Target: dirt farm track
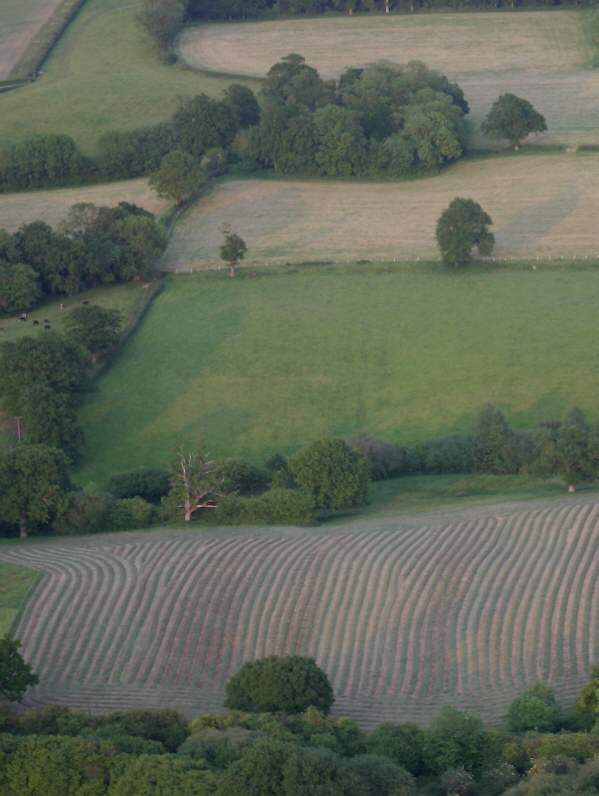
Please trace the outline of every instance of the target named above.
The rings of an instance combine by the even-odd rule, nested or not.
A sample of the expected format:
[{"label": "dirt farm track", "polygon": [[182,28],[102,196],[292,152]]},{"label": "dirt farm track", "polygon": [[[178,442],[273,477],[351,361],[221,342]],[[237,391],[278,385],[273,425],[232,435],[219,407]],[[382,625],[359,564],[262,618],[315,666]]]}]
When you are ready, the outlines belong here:
[{"label": "dirt farm track", "polygon": [[0,560],[28,566],[43,573],[15,629],[26,657],[40,676],[41,684],[29,694],[28,703],[58,702],[95,711],[126,707],[175,707],[189,715],[221,709],[224,684],[245,660],[271,654],[311,654],[330,675],[337,695],[335,710],[370,726],[384,720],[427,721],[444,702],[476,711],[489,721],[498,721],[510,700],[538,678],[552,684],[563,703],[572,702],[599,653],[599,503],[577,498],[571,501],[503,505],[335,528],[134,533],[1,547]]}]

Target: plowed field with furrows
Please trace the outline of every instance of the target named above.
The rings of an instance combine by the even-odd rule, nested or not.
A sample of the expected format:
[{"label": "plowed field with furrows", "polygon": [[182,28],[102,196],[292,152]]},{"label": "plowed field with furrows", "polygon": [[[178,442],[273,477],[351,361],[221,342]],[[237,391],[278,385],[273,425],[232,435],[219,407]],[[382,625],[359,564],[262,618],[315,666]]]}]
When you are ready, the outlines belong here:
[{"label": "plowed field with furrows", "polygon": [[553,684],[564,703],[572,700],[587,676],[589,665],[599,659],[599,504],[578,502],[529,505],[518,510],[507,506],[411,521],[384,520],[357,528],[306,530],[276,529],[207,534],[196,532],[105,537],[0,549],[0,559],[31,567],[44,573],[15,629],[25,655],[41,677],[41,685],[29,694],[30,703],[53,701],[96,710],[138,706],[173,706],[189,714],[220,709],[225,682],[245,660],[272,654],[312,655],[331,677],[337,697],[336,710],[369,725],[390,719],[426,721],[444,702],[480,712],[489,721],[498,720],[511,699],[538,678]]}]

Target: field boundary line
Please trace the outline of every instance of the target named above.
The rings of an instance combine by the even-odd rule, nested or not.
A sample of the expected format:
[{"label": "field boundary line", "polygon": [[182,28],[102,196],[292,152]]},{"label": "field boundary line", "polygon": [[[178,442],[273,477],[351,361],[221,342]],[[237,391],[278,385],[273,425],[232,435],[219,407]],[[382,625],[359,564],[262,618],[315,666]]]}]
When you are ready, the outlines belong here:
[{"label": "field boundary line", "polygon": [[68,27],[70,23],[87,0],[63,0],[50,18],[35,34],[35,38],[26,49],[9,74],[9,79],[13,81],[23,81],[13,87],[17,88],[27,82],[34,82],[39,76],[39,71]]}]

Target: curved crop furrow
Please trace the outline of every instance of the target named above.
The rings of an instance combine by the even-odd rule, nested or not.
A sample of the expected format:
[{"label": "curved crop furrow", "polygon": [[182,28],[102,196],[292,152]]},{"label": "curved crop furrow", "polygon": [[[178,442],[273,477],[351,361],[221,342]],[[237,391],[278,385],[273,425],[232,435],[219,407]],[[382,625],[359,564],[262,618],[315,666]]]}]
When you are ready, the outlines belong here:
[{"label": "curved crop furrow", "polygon": [[[151,642],[161,636],[164,643],[164,655],[158,650],[150,656],[160,661],[160,669],[153,668],[154,674],[148,675],[153,682],[163,682],[178,681],[173,671],[180,661],[182,646],[201,606],[201,589],[206,571],[212,569],[217,571],[221,558],[232,546],[212,541],[198,547],[192,543],[184,549],[172,550],[167,566],[164,588],[167,592],[162,603],[163,611],[157,616],[160,603],[161,586],[158,590],[158,596],[153,595],[150,605],[146,633]],[[157,619],[155,631],[151,623],[153,619]],[[143,677],[139,676],[135,681],[143,683]],[[200,590],[200,598],[196,595]]]},{"label": "curved crop furrow", "polygon": [[68,561],[55,562],[55,566],[63,570],[65,574],[62,583],[62,588],[54,594],[54,598],[41,606],[41,610],[37,617],[39,630],[32,645],[28,649],[29,659],[36,670],[41,673],[51,670],[52,666],[52,656],[51,651],[54,647],[54,642],[63,624],[63,617],[69,614],[69,610],[77,600],[77,596],[82,587],[82,574],[78,565]]},{"label": "curved crop furrow", "polygon": [[[589,628],[584,628],[578,620],[588,612],[587,600],[592,593],[591,585],[599,575],[599,562],[596,555],[595,537],[597,530],[597,513],[594,506],[589,505],[584,521],[576,524],[570,532],[571,537],[574,533],[578,555],[572,562],[560,585],[558,604],[560,618],[560,635],[556,623],[551,625],[551,644],[546,653],[549,663],[547,678],[554,679],[565,676],[586,675],[587,664],[583,651],[585,640],[589,638]],[[558,649],[565,639],[563,651],[563,670],[557,670]]]},{"label": "curved crop furrow", "polygon": [[[388,618],[389,608],[393,601],[394,592],[393,577],[401,567],[401,559],[409,548],[412,540],[410,531],[401,531],[393,534],[385,530],[384,544],[378,551],[376,559],[372,561],[368,575],[366,596],[359,607],[359,612],[354,621],[358,630],[354,635],[358,640],[353,645],[353,653],[350,659],[346,681],[342,689],[351,693],[360,693],[371,688],[372,679],[376,671],[381,669],[380,651],[376,647],[376,639],[381,636]],[[367,678],[371,681],[365,689],[365,681]]]},{"label": "curved crop furrow", "polygon": [[113,605],[114,616],[118,616],[118,622],[113,622],[103,637],[101,654],[97,656],[96,663],[100,677],[113,683],[119,679],[122,666],[131,659],[129,639],[138,641],[139,627],[151,605],[151,597],[148,590],[157,578],[162,577],[166,574],[172,548],[170,541],[160,545],[153,545],[151,565],[143,567],[135,558],[126,557],[119,562],[124,572],[123,579],[119,580],[116,590],[116,601]]},{"label": "curved crop furrow", "polygon": [[398,623],[398,629],[404,633],[401,638],[402,654],[406,661],[405,666],[401,666],[401,658],[395,649],[396,660],[391,673],[391,693],[398,693],[402,696],[411,693],[421,662],[418,656],[418,636],[422,619],[431,598],[430,587],[431,578],[448,550],[452,547],[454,540],[454,530],[457,524],[453,523],[439,528],[437,532],[439,539],[438,545],[432,542],[429,549],[421,558],[415,570],[412,580],[416,582],[415,594],[411,594],[409,606],[410,610],[405,622]]},{"label": "curved crop furrow", "polygon": [[[344,607],[351,598],[352,590],[349,585],[357,570],[357,563],[354,557],[357,548],[359,553],[360,544],[366,538],[362,536],[353,536],[342,560],[336,564],[333,578],[327,578],[323,591],[321,607],[317,615],[317,620],[320,627],[320,631],[316,649],[316,659],[326,671],[330,671],[330,660],[334,669],[331,673],[335,689],[337,686],[337,669],[333,646],[333,637],[343,623],[344,618],[343,611]],[[367,544],[372,544],[371,540],[367,540]]]},{"label": "curved crop furrow", "polygon": [[538,611],[541,601],[547,597],[543,589],[545,577],[549,567],[559,554],[559,546],[556,542],[555,535],[551,533],[550,525],[557,520],[559,529],[563,527],[563,521],[569,510],[564,507],[556,518],[553,511],[549,512],[539,530],[539,537],[542,548],[540,554],[536,555],[532,564],[528,568],[518,600],[517,609],[512,612],[512,619],[507,626],[509,640],[507,645],[508,653],[506,663],[509,663],[509,681],[514,688],[523,689],[528,685],[525,675],[528,656],[536,657],[536,650],[529,647],[524,633],[528,618],[533,614],[535,621],[539,621]]},{"label": "curved crop furrow", "polygon": [[[492,566],[504,529],[504,522],[502,517],[493,517],[486,539],[480,550],[479,557],[470,561],[469,569],[462,576],[462,588],[459,593],[459,604],[453,620],[451,634],[447,633],[444,653],[448,675],[443,684],[444,691],[451,691],[462,697],[469,688],[471,665],[474,655],[469,649],[473,643],[472,635],[474,632],[477,642],[477,656],[480,663],[485,647],[481,641],[486,634],[482,632],[487,628],[489,620],[488,611],[484,610],[488,603],[488,591],[486,585],[492,577]],[[468,633],[468,628],[472,624],[473,629]]]},{"label": "curved crop furrow", "polygon": [[[523,661],[522,672],[526,682],[546,679],[546,667],[549,661],[545,659],[546,650],[551,647],[552,627],[561,626],[561,618],[558,601],[561,588],[567,581],[573,555],[579,550],[578,545],[570,544],[570,530],[580,512],[574,508],[563,517],[560,528],[546,528],[547,546],[553,546],[554,553],[548,565],[543,571],[536,590],[530,596],[530,610],[526,618],[521,645]],[[563,650],[560,645],[558,656],[560,660],[560,671],[563,671]]]},{"label": "curved crop furrow", "polygon": [[202,599],[199,604],[202,614],[198,619],[196,630],[190,640],[189,654],[188,681],[198,687],[202,686],[207,668],[207,663],[210,653],[210,645],[215,643],[213,629],[215,614],[219,607],[222,583],[230,568],[236,571],[244,557],[248,540],[244,540],[243,545],[239,544],[230,546],[219,553],[219,564],[212,572],[206,571],[202,580]]},{"label": "curved crop furrow", "polygon": [[[577,670],[580,675],[586,677],[590,666],[599,659],[599,639],[597,634],[599,627],[599,557],[597,553],[598,542],[591,535],[589,547],[589,556],[590,560],[581,587],[581,597],[574,604],[570,613],[573,617],[572,623],[575,628],[575,643]],[[594,527],[594,535],[597,536],[599,518],[595,509],[593,513]]]},{"label": "curved crop furrow", "polygon": [[[299,595],[304,584],[307,571],[314,555],[319,556],[323,540],[306,537],[301,545],[297,546],[285,556],[285,560],[271,583],[267,594],[252,607],[244,600],[240,611],[230,612],[225,625],[225,633],[232,636],[233,641],[228,658],[223,660],[222,673],[231,673],[240,665],[242,652],[259,657],[263,654],[293,654],[296,642],[288,636],[294,632],[293,621],[294,609],[302,610],[303,606],[298,604]],[[266,627],[264,653],[250,632],[245,633],[243,628],[251,626],[257,629]],[[251,618],[257,615],[266,618],[266,623],[252,622]]]},{"label": "curved crop furrow", "polygon": [[[385,540],[376,534],[370,534],[365,538],[361,536],[356,538],[356,543],[351,555],[351,565],[348,572],[348,576],[344,579],[342,595],[328,607],[328,614],[324,627],[325,638],[330,641],[320,659],[325,670],[334,673],[336,690],[343,692],[343,682],[348,661],[352,653],[351,641],[352,637],[352,621],[355,613],[359,608],[359,603],[363,598],[363,589],[366,569],[372,565],[372,557],[376,552],[380,544]],[[370,621],[376,621],[373,616]]]},{"label": "curved crop furrow", "polygon": [[498,652],[493,682],[495,687],[504,688],[514,688],[511,676],[511,630],[514,620],[514,616],[522,605],[522,595],[525,588],[531,564],[538,555],[538,551],[542,546],[542,534],[539,527],[550,513],[546,510],[541,510],[533,516],[532,521],[528,527],[524,527],[521,532],[525,538],[525,544],[521,553],[515,561],[503,587],[498,594],[497,611],[494,619],[497,623],[496,627]]},{"label": "curved crop furrow", "polygon": [[568,643],[562,644],[563,639],[562,635],[566,629],[566,608],[568,600],[568,594],[574,591],[581,561],[585,552],[585,544],[581,542],[581,536],[591,514],[590,507],[584,507],[577,511],[574,508],[564,522],[564,539],[558,538],[558,545],[562,548],[559,560],[548,575],[547,596],[540,607],[538,623],[534,624],[529,619],[526,634],[530,634],[531,642],[537,651],[536,661],[530,661],[526,669],[527,679],[532,679],[546,681],[552,664],[557,667],[557,676],[567,673],[570,668]]},{"label": "curved crop furrow", "polygon": [[[487,593],[488,616],[485,625],[486,633],[478,639],[479,647],[479,658],[484,674],[481,681],[483,688],[491,690],[499,686],[501,674],[499,660],[503,617],[504,595],[510,595],[517,582],[518,564],[527,550],[534,542],[533,534],[528,532],[527,528],[535,525],[539,512],[521,512],[517,517],[503,518],[499,543],[503,553],[490,563],[484,586]],[[484,595],[480,594],[475,599],[475,606],[466,610],[467,620],[465,626],[466,638],[471,639],[473,629],[470,617],[478,602],[482,601]],[[481,657],[484,649],[486,653],[486,658]],[[464,693],[464,683],[459,692]]]},{"label": "curved crop furrow", "polygon": [[[331,606],[330,593],[338,578],[338,571],[339,561],[347,555],[348,550],[352,550],[355,543],[355,536],[343,534],[337,537],[337,545],[333,547],[320,545],[320,567],[313,584],[313,591],[310,606],[313,610],[310,627],[303,621],[301,626],[303,637],[303,648],[306,654],[316,659],[321,665],[321,661],[319,646],[322,641],[323,626]],[[268,617],[266,613],[262,613],[259,621],[257,651],[263,654],[263,650],[267,649],[268,627]]]},{"label": "curved crop furrow", "polygon": [[[234,550],[231,567],[232,571],[226,579],[219,578],[210,596],[211,604],[215,607],[206,611],[207,621],[202,627],[200,639],[205,638],[202,650],[200,640],[196,644],[201,664],[198,669],[204,677],[214,679],[217,668],[221,663],[220,658],[223,644],[232,645],[233,639],[226,639],[226,624],[233,606],[231,604],[232,595],[237,594],[245,610],[252,611],[261,610],[256,604],[259,600],[254,597],[262,582],[275,575],[279,570],[279,563],[285,555],[287,540],[279,539],[275,541],[260,537],[250,540],[245,540],[243,546]],[[242,632],[243,628],[233,628],[237,630]],[[243,572],[242,578],[237,574]],[[236,606],[239,611],[241,606]]]},{"label": "curved crop furrow", "polygon": [[[241,611],[261,614],[263,610],[261,591],[268,591],[268,585],[274,577],[280,577],[286,557],[291,554],[303,543],[303,539],[298,539],[291,543],[292,549],[288,548],[289,540],[279,540],[275,542],[261,538],[252,540],[252,546],[245,545],[238,551],[239,557],[235,559],[235,572],[241,570],[243,577],[229,578],[217,592],[216,609],[211,613],[208,640],[206,645],[202,670],[205,676],[212,678],[225,677],[225,672],[221,665],[225,645],[229,645],[226,665],[227,671],[235,665],[232,659],[234,654],[240,654],[239,648],[232,652],[231,646],[242,644],[246,636],[244,629],[247,624],[247,620],[239,622],[235,619]],[[232,605],[233,595],[237,596],[240,604]],[[230,627],[231,638],[227,638],[227,623]],[[266,552],[261,558],[259,554],[263,548]],[[257,650],[254,655],[261,657]]]},{"label": "curved crop furrow", "polygon": [[[439,688],[439,681],[443,682],[443,672],[445,646],[442,631],[443,622],[450,622],[452,611],[453,590],[458,586],[457,580],[463,568],[468,566],[472,556],[480,550],[476,545],[468,544],[473,533],[477,528],[477,522],[466,522],[456,525],[451,535],[451,543],[443,555],[439,557],[435,570],[431,572],[430,598],[423,612],[419,630],[419,639],[416,647],[419,661],[424,662],[416,670],[411,691],[415,698],[420,699],[431,694],[435,690]],[[461,552],[464,548],[469,552],[465,555]]]},{"label": "curved crop furrow", "polygon": [[224,556],[231,555],[235,547],[226,539],[205,541],[191,540],[188,545],[178,545],[168,550],[169,556],[161,568],[159,575],[147,580],[145,585],[144,610],[139,619],[137,632],[135,638],[142,649],[152,650],[152,654],[144,655],[145,660],[139,665],[132,678],[133,682],[145,685],[152,677],[152,672],[157,664],[154,646],[160,629],[172,615],[172,604],[169,600],[169,596],[174,596],[173,584],[183,580],[188,568],[201,561],[198,571],[203,573],[207,570],[217,573]]},{"label": "curved crop furrow", "polygon": [[381,696],[388,693],[387,687],[391,677],[391,671],[395,662],[394,657],[389,651],[397,649],[397,635],[402,626],[400,623],[401,615],[411,595],[408,588],[409,582],[409,575],[422,550],[430,541],[431,528],[411,528],[408,543],[404,552],[399,566],[390,574],[389,589],[386,595],[385,607],[382,617],[382,629],[377,638],[374,645],[375,660],[380,661],[380,666],[371,676],[371,684],[370,689],[375,696]]},{"label": "curved crop furrow", "polygon": [[209,546],[202,544],[195,548],[190,541],[190,546],[171,554],[164,571],[164,577],[150,583],[151,597],[142,635],[143,643],[139,646],[144,649],[144,653],[147,663],[139,668],[135,677],[135,683],[154,683],[159,681],[163,673],[166,658],[170,651],[182,602],[181,601],[189,574],[197,570],[202,571],[214,561],[218,560],[219,553],[235,547],[231,544],[227,544],[225,539],[222,544]]},{"label": "curved crop furrow", "polygon": [[[485,578],[489,568],[489,557],[495,552],[501,525],[496,517],[489,517],[471,525],[470,535],[476,544],[471,543],[467,548],[468,552],[461,560],[459,567],[453,575],[453,587],[450,593],[442,598],[442,604],[447,607],[441,618],[442,638],[441,649],[443,669],[439,685],[442,693],[447,693],[452,689],[456,690],[458,662],[457,651],[463,643],[467,644],[467,639],[460,638],[460,630],[462,626],[462,617],[464,606],[472,604],[473,600],[480,592],[478,585]],[[477,636],[480,637],[481,625],[484,620],[479,611],[477,615]],[[431,684],[427,693],[432,695]],[[468,672],[467,681],[471,679]]]}]

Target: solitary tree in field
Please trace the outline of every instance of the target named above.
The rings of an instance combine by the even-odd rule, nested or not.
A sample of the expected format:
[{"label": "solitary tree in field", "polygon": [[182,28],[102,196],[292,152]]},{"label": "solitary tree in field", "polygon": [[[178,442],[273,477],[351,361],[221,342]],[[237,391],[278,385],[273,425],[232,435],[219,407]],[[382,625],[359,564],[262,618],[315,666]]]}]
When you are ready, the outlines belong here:
[{"label": "solitary tree in field", "polygon": [[487,227],[493,223],[491,218],[478,203],[470,199],[455,198],[437,221],[436,236],[444,264],[456,268],[469,262],[472,256],[472,249],[476,246],[481,256],[487,256],[492,253],[495,242],[494,236]]},{"label": "solitary tree in field", "polygon": [[185,521],[190,522],[197,511],[208,508],[215,508],[214,499],[224,496],[224,477],[220,468],[216,462],[209,460],[205,452],[200,448],[196,451],[186,451],[182,448],[177,452],[176,461],[171,478],[171,492],[169,496],[172,500],[176,500],[178,508],[182,509]]},{"label": "solitary tree in field", "polygon": [[28,687],[37,684],[39,680],[30,667],[23,659],[19,652],[20,642],[7,635],[0,639],[0,700],[11,702],[20,702]]},{"label": "solitary tree in field", "polygon": [[232,279],[236,274],[236,269],[240,261],[244,258],[247,251],[247,246],[245,242],[240,236],[225,229],[224,231],[225,237],[225,242],[220,248],[221,259],[227,263],[229,268],[229,275]]},{"label": "solitary tree in field", "polygon": [[324,713],[328,713],[334,701],[333,690],[326,674],[320,669],[312,658],[295,656],[283,657],[272,656],[262,659],[248,662],[227,682],[225,705],[231,709],[259,712],[270,712],[301,713],[312,705]]},{"label": "solitary tree in field", "polygon": [[172,199],[179,203],[192,196],[201,186],[205,178],[202,167],[193,156],[181,149],[174,149],[163,157],[158,170],[150,178],[150,184],[159,196]]},{"label": "solitary tree in field", "polygon": [[493,105],[481,126],[482,131],[486,134],[495,137],[507,139],[514,148],[518,150],[520,142],[533,132],[544,132],[547,128],[545,118],[535,110],[531,103],[510,93],[506,93],[500,96]]}]

